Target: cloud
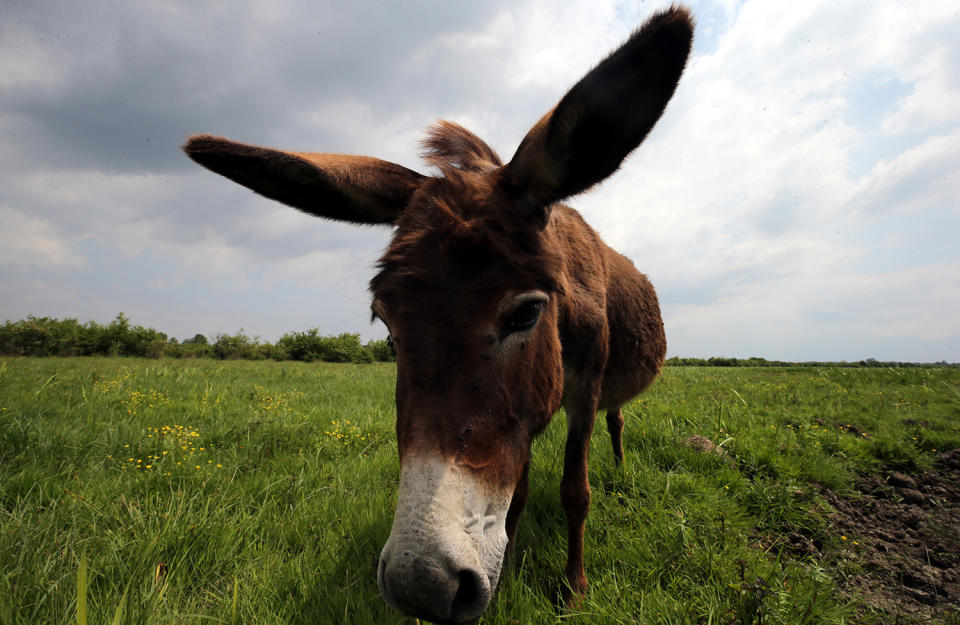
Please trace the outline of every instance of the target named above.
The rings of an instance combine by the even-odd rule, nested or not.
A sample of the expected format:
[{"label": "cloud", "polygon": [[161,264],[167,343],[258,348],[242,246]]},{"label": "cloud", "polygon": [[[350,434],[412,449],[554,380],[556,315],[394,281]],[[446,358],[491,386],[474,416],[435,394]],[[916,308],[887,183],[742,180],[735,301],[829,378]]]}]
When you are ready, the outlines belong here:
[{"label": "cloud", "polygon": [[904,211],[917,213],[942,207],[952,208],[955,214],[958,203],[956,192],[960,182],[960,127],[948,133],[931,136],[921,144],[902,152],[890,161],[880,160],[859,187],[857,203],[864,212],[873,213],[884,211]]},{"label": "cloud", "polygon": [[[791,278],[789,290],[771,288],[769,284],[751,283],[713,302],[708,309],[697,306],[681,306],[673,308],[667,318],[668,336],[680,337],[670,348],[675,354],[710,353],[741,357],[754,355],[795,360],[808,360],[829,358],[933,361],[953,359],[960,342],[952,313],[960,303],[960,263],[953,262],[933,266],[867,274],[844,273],[836,274],[806,272]],[[916,294],[923,294],[922,305],[918,305]],[[821,355],[831,350],[834,356]]]},{"label": "cloud", "polygon": [[30,217],[8,207],[0,206],[0,221],[4,226],[0,231],[0,266],[11,268],[37,268],[56,269],[80,263],[83,261],[60,236],[59,237],[50,223],[42,220]]}]

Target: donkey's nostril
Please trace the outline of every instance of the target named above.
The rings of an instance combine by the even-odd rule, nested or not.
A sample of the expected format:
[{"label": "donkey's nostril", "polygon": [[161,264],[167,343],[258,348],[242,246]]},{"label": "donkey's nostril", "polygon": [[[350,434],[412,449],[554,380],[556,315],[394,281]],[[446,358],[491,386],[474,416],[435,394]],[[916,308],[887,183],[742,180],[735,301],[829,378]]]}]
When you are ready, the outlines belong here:
[{"label": "donkey's nostril", "polygon": [[476,571],[464,569],[458,573],[458,587],[453,600],[451,612],[454,617],[458,616],[479,614],[486,605],[488,598],[484,591],[483,584]]}]

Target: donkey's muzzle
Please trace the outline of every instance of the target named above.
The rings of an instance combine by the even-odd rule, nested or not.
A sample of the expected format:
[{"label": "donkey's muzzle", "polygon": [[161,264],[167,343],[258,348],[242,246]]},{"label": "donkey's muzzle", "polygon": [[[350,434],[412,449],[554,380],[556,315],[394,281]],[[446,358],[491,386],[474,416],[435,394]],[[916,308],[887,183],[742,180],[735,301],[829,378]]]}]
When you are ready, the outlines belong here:
[{"label": "donkey's muzzle", "polygon": [[390,535],[381,554],[378,570],[378,587],[385,601],[405,614],[440,623],[468,623],[479,618],[486,607],[497,584],[507,542],[505,522],[512,494],[509,489],[495,488],[479,480],[476,473],[458,466],[453,461],[434,456],[414,457],[407,456],[401,468],[397,507]]},{"label": "donkey's muzzle", "polygon": [[407,615],[438,623],[468,623],[479,618],[489,602],[492,591],[486,575],[482,572],[460,567],[446,559],[420,555],[404,550],[393,554],[384,553],[381,557],[378,573],[378,585],[382,596],[387,603]]}]

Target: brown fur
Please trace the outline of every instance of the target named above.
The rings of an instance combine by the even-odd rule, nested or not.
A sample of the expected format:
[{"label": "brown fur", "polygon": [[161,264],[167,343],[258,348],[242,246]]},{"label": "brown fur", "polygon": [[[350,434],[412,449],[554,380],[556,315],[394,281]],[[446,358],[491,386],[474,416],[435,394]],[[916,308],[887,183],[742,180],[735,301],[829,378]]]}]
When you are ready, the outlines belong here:
[{"label": "brown fur", "polygon": [[[514,492],[506,523],[511,545],[526,501],[530,445],[562,404],[566,407],[568,432],[560,491],[568,527],[567,586],[574,597],[587,590],[583,567],[583,532],[590,501],[587,467],[589,442],[597,410],[605,410],[616,462],[623,461],[621,405],[650,385],[664,361],[666,345],[657,297],[650,282],[628,259],[609,248],[575,210],[557,201],[585,190],[611,174],[650,131],[672,95],[691,47],[692,19],[684,9],[673,8],[653,18],[577,84],[531,130],[506,165],[487,144],[459,125],[441,120],[427,131],[424,159],[442,173],[431,179],[394,164],[366,157],[288,152],[255,147],[206,136],[191,138],[184,150],[199,163],[267,196],[322,217],[364,223],[392,223],[396,231],[370,284],[374,312],[388,327],[397,348],[397,435],[401,464],[409,455],[436,454],[472,471],[492,487]],[[526,301],[546,303],[533,325],[517,331]]]}]

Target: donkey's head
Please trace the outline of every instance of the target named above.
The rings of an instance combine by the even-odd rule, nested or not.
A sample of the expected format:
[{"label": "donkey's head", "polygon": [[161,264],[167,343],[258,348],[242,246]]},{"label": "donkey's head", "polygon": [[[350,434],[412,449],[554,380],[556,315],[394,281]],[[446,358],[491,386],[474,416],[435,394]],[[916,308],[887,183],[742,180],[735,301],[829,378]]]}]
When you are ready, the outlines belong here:
[{"label": "donkey's head", "polygon": [[467,622],[481,615],[496,585],[507,543],[507,520],[515,490],[526,470],[532,438],[543,429],[560,405],[563,385],[559,324],[566,290],[580,288],[566,281],[564,252],[570,241],[551,224],[551,204],[586,189],[610,175],[650,131],[672,95],[687,58],[691,37],[691,19],[683,9],[672,9],[654,17],[567,93],[558,105],[532,128],[506,166],[484,142],[457,125],[442,121],[432,128],[425,143],[427,161],[440,169],[441,175],[428,178],[398,165],[367,157],[289,152],[251,146],[209,136],[193,136],[184,148],[193,160],[261,194],[317,216],[363,224],[392,224],[396,231],[371,283],[373,313],[387,325],[397,351],[397,434],[401,468],[398,501],[393,527],[380,559],[377,582],[385,600],[406,613],[440,622]]}]

